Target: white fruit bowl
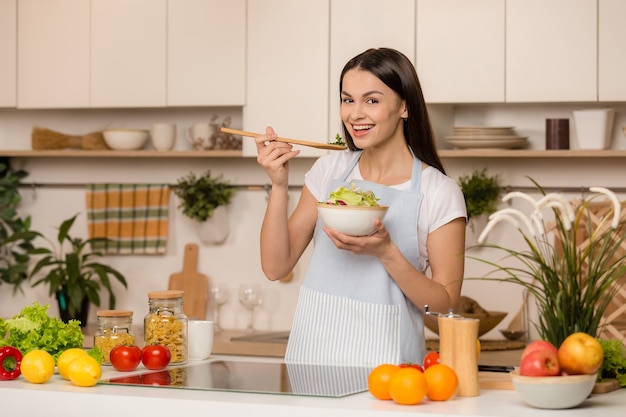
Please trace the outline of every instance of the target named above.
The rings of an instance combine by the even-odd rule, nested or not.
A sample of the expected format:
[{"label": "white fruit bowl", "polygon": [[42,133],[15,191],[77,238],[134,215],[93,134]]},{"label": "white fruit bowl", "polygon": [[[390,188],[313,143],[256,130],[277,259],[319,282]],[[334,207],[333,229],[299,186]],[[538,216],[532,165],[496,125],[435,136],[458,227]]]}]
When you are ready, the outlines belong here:
[{"label": "white fruit bowl", "polygon": [[593,389],[597,378],[597,374],[587,375],[545,376],[520,376],[518,370],[510,372],[511,378],[516,390],[525,403],[535,408],[548,409],[564,409],[573,408],[581,404],[591,393]]},{"label": "white fruit bowl", "polygon": [[378,219],[382,220],[387,213],[388,207],[384,206],[370,207],[372,206],[353,206],[333,205],[318,201],[317,205],[318,213],[324,225],[345,234],[355,236],[365,236],[375,232],[375,220]]},{"label": "white fruit bowl", "polygon": [[105,142],[111,149],[118,150],[134,150],[141,149],[145,144],[148,138],[149,134],[148,130],[134,129],[107,129],[102,132]]}]

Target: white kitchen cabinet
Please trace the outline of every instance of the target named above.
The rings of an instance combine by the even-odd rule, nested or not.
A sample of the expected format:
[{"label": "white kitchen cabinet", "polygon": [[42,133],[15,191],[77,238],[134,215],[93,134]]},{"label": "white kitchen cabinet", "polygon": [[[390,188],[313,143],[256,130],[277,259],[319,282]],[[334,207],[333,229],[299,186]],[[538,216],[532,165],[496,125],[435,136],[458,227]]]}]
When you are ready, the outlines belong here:
[{"label": "white kitchen cabinet", "polygon": [[[329,0],[253,0],[248,2],[247,63],[247,93],[246,104],[243,109],[243,123],[245,131],[264,132],[267,125],[272,125],[280,136],[328,143],[329,27]],[[244,156],[256,156],[256,150],[253,139],[244,139]],[[319,155],[326,152],[302,147],[302,155],[310,156]]]},{"label": "white kitchen cabinet", "polygon": [[556,102],[597,101],[597,0],[506,0],[506,102]]},{"label": "white kitchen cabinet", "polygon": [[0,61],[0,107],[16,107],[16,79],[17,55],[16,51],[17,43],[17,0],[0,0],[0,51],[2,51],[2,58]]},{"label": "white kitchen cabinet", "polygon": [[83,0],[18,0],[17,73],[17,108],[54,108],[89,107],[89,39],[90,3]]},{"label": "white kitchen cabinet", "polygon": [[91,0],[91,107],[166,107],[166,56],[167,0]]},{"label": "white kitchen cabinet", "polygon": [[168,2],[167,61],[167,106],[241,106],[245,104],[246,0],[177,0]]},{"label": "white kitchen cabinet", "polygon": [[598,69],[599,73],[598,80],[598,101],[626,101],[626,55],[625,51],[626,33],[626,25],[623,20],[626,15],[626,2],[622,0],[599,0],[599,32]]},{"label": "white kitchen cabinet", "polygon": [[505,0],[417,0],[416,28],[417,32],[417,68],[425,98],[428,103],[505,102]]},{"label": "white kitchen cabinet", "polygon": [[390,0],[383,2],[376,0],[332,0],[330,14],[330,42],[329,117],[329,129],[326,139],[333,141],[337,132],[343,135],[342,124],[339,113],[340,109],[339,80],[342,69],[348,60],[369,48],[387,47],[397,49],[406,55],[411,61],[415,62],[415,0]]}]

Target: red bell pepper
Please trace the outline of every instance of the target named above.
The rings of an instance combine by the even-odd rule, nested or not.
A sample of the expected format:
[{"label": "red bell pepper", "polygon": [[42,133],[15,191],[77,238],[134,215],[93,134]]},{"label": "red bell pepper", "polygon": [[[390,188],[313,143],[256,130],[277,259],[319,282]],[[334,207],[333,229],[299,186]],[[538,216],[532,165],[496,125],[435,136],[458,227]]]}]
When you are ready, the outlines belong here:
[{"label": "red bell pepper", "polygon": [[19,377],[21,373],[20,367],[22,358],[22,354],[17,348],[10,346],[4,346],[0,348],[0,380],[11,380],[15,379]]}]

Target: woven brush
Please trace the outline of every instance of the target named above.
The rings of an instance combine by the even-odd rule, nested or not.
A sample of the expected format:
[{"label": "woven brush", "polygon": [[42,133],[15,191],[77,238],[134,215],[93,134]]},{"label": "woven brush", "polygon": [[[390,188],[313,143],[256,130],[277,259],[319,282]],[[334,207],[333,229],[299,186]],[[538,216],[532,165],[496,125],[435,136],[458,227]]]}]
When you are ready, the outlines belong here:
[{"label": "woven brush", "polygon": [[101,132],[93,132],[82,136],[70,135],[65,134],[45,128],[38,127],[34,127],[31,136],[32,150],[55,150],[73,148],[89,150],[104,150],[109,149],[105,142]]}]

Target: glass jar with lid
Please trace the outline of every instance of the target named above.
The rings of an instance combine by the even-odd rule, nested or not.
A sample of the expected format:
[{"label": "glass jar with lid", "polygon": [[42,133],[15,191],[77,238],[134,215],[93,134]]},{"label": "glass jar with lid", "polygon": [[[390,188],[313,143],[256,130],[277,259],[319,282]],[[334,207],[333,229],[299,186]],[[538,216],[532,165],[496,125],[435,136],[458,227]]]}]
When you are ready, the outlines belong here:
[{"label": "glass jar with lid", "polygon": [[164,291],[155,291],[148,293],[149,303],[149,312],[144,319],[144,327],[145,345],[149,345],[158,344],[167,346],[171,353],[171,357],[170,364],[174,365],[186,363],[188,354],[188,342],[187,337],[188,319],[183,310],[183,300],[184,292],[180,290],[168,290]]},{"label": "glass jar with lid", "polygon": [[102,365],[110,365],[110,352],[115,346],[124,345],[135,345],[135,337],[131,329],[133,312],[128,310],[99,310],[97,313],[97,329],[94,335],[94,346],[99,348],[102,353]]}]

